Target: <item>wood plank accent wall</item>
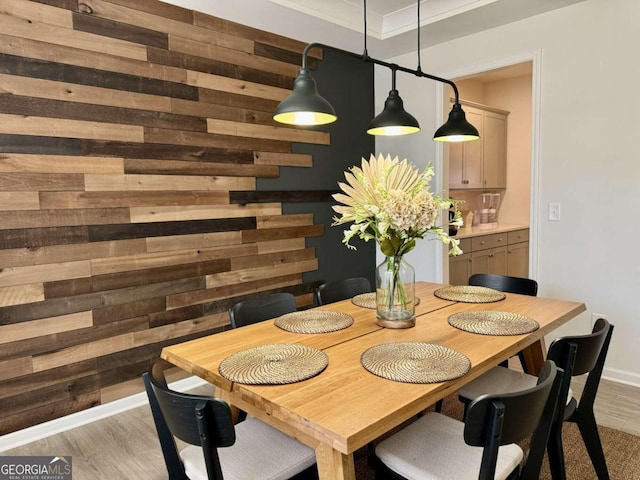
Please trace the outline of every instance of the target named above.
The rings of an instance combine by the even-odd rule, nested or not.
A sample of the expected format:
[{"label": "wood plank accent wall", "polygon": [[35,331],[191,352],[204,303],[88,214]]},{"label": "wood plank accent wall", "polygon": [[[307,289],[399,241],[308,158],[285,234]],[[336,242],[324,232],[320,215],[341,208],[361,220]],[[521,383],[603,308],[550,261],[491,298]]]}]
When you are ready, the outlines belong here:
[{"label": "wood plank accent wall", "polygon": [[[291,153],[292,141],[327,146],[330,134],[279,126],[271,118],[274,107],[289,93],[300,64],[303,43],[154,0],[0,0],[0,434],[5,434],[142,390],[139,377],[163,346],[228,328],[228,306],[256,292],[287,291],[294,293],[300,307],[312,304],[312,285],[304,284],[302,275],[319,267],[314,248],[305,247],[305,238],[323,235],[324,225],[314,225],[311,214],[282,215],[282,202],[327,200],[329,193],[279,192],[264,195],[256,191],[256,178],[277,178],[280,166],[311,168],[311,155]],[[312,66],[323,54],[314,50]]]}]

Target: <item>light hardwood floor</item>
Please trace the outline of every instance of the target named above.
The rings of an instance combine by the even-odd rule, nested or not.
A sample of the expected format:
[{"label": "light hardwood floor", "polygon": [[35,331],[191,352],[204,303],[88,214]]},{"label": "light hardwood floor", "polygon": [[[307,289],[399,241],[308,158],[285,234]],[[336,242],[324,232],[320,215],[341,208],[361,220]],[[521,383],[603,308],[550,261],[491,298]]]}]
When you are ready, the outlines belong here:
[{"label": "light hardwood floor", "polygon": [[[24,445],[18,448],[0,453],[3,455],[42,455],[73,456],[73,480],[133,479],[140,480],[166,480],[167,476],[149,407],[143,406],[101,420]],[[640,388],[623,385],[603,380],[600,386],[596,403],[596,416],[599,424],[640,436]],[[211,394],[213,388],[204,386],[197,389],[198,394]],[[574,380],[573,390],[577,393],[581,391],[580,377]]]}]

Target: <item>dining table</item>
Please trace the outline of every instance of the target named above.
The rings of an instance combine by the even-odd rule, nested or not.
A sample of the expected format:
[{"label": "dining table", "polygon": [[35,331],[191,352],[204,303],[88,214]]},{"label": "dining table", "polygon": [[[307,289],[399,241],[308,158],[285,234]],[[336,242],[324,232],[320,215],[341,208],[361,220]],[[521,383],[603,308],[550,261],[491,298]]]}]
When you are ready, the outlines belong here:
[{"label": "dining table", "polygon": [[[438,283],[415,282],[415,326],[403,329],[384,328],[376,324],[376,308],[364,307],[349,299],[304,311],[351,317],[353,321],[348,327],[321,333],[301,333],[284,329],[274,319],[165,347],[160,354],[164,360],[213,384],[217,395],[232,406],[260,419],[314,449],[320,479],[355,479],[354,452],[407,421],[483,373],[523,350],[528,372],[537,373],[544,361],[546,351],[544,337],[585,310],[582,302],[505,293],[500,300],[480,303],[448,299],[438,295],[447,286]],[[323,354],[326,364],[308,378],[280,384],[244,382],[221,373],[220,367],[243,353],[270,345],[292,345]],[[440,381],[416,381],[388,377],[377,372],[378,364],[366,366],[363,360],[368,353],[395,344],[436,347],[461,356],[467,364],[450,378]],[[489,334],[463,329],[450,323],[450,319],[467,317],[469,313],[492,316],[494,312],[534,321],[535,328],[525,333]],[[411,359],[401,358],[387,366],[393,371],[400,364]]]}]

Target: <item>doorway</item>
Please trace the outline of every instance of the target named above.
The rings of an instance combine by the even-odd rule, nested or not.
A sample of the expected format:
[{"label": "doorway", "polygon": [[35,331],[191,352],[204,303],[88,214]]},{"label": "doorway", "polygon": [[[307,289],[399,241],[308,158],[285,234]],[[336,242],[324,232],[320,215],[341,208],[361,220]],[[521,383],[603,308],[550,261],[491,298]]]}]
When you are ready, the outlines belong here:
[{"label": "doorway", "polygon": [[[508,111],[507,172],[506,188],[497,190],[502,195],[498,223],[506,225],[529,225],[529,277],[535,279],[537,275],[538,187],[539,96],[540,51],[518,58],[475,67],[466,71],[459,71],[446,77],[453,79],[458,87],[461,100],[467,100],[474,103]],[[461,208],[464,213],[477,209],[477,205],[482,189],[452,189],[447,192],[453,198],[466,201]],[[449,165],[446,147],[440,151],[444,173],[442,186],[445,190],[449,188]],[[449,110],[449,100],[452,93],[448,87],[440,87],[439,91],[442,107],[442,116]],[[444,260],[443,280],[448,281],[448,261]]]}]

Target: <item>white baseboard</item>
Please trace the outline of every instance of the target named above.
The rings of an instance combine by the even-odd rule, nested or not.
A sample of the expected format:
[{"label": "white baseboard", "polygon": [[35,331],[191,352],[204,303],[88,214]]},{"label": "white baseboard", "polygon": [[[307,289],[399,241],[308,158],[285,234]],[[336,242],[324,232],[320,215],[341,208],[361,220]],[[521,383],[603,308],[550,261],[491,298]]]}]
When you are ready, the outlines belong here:
[{"label": "white baseboard", "polygon": [[[94,407],[43,423],[8,434],[0,436],[0,452],[13,449],[25,444],[68,430],[147,404],[148,400],[145,391],[127,397]],[[198,387],[207,383],[198,377],[192,376],[169,384],[171,388],[178,391],[183,391]]]},{"label": "white baseboard", "polygon": [[602,378],[607,380],[640,388],[640,374],[618,369],[605,367],[603,370]]}]

